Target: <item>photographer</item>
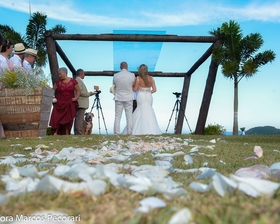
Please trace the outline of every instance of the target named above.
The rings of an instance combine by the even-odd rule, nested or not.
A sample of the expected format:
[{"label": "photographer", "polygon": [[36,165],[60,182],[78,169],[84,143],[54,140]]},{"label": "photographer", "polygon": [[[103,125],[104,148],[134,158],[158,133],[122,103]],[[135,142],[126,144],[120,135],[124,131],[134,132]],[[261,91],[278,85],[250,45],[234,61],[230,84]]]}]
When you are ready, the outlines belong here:
[{"label": "photographer", "polygon": [[84,134],[83,125],[84,121],[84,117],[86,109],[88,109],[89,105],[89,97],[97,93],[98,92],[88,92],[86,85],[85,85],[83,80],[85,76],[83,69],[78,69],[76,72],[77,78],[76,76],[76,80],[81,90],[80,98],[79,96],[78,101],[78,103],[79,105],[76,111],[76,115],[74,125],[74,134],[77,135],[82,135]]}]

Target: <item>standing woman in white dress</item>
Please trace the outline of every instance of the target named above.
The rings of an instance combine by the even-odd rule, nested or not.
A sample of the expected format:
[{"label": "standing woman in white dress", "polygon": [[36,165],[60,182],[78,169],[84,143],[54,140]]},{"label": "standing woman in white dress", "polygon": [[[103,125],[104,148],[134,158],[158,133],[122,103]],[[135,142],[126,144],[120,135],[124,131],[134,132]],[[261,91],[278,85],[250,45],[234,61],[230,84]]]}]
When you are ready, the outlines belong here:
[{"label": "standing woman in white dress", "polygon": [[137,100],[137,107],[133,113],[133,122],[132,135],[141,135],[150,134],[157,135],[162,134],[158,124],[154,110],[152,106],[153,100],[152,94],[156,92],[156,85],[153,77],[148,74],[148,67],[143,63],[138,69],[138,75],[139,75],[136,79],[135,84],[133,87],[134,92],[138,91]]}]

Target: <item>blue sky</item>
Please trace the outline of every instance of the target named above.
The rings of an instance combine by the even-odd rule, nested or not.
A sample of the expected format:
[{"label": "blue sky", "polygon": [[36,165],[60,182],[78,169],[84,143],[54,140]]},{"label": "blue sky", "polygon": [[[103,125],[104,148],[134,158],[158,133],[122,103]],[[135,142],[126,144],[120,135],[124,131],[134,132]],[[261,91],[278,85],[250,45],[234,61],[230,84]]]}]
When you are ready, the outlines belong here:
[{"label": "blue sky", "polygon": [[[279,128],[280,101],[280,48],[278,43],[280,38],[280,1],[232,0],[205,1],[175,0],[124,0],[120,1],[110,0],[97,0],[91,1],[73,0],[65,1],[47,0],[23,0],[19,1],[11,0],[0,0],[0,24],[10,26],[24,36],[29,17],[29,2],[31,7],[31,12],[44,12],[48,17],[47,29],[57,24],[65,26],[68,34],[95,34],[123,32],[154,32],[174,35],[207,36],[209,31],[218,27],[224,22],[233,20],[239,23],[244,35],[252,33],[260,33],[265,41],[260,51],[271,49],[276,53],[276,60],[260,68],[258,73],[252,78],[242,80],[239,85],[239,127],[246,127],[246,130],[256,126],[270,125]],[[123,60],[127,60],[130,70],[136,70],[138,65],[146,62],[151,70],[167,72],[186,72],[211,44],[189,43],[164,43],[156,45],[149,43],[127,43],[72,41],[59,41],[60,45],[76,69],[80,68],[93,71],[113,70]],[[232,131],[233,115],[233,82],[223,77],[219,68],[206,124],[219,124],[225,127],[228,131]],[[176,98],[171,92],[182,92],[183,78],[155,78],[158,90],[154,95],[154,107],[161,130],[165,133]],[[195,129],[206,81],[210,60],[208,60],[192,75],[186,111],[186,116],[193,132]],[[108,92],[112,82],[112,77],[86,77],[85,81],[89,90],[93,90],[93,85],[99,85],[101,90],[100,98],[108,133],[112,132],[114,117],[114,106],[113,95]],[[173,115],[167,132],[172,133],[174,128],[175,113]],[[93,133],[99,133],[96,115],[94,122],[95,127]],[[184,121],[183,133],[190,133],[189,128]],[[101,119],[101,133],[105,133],[102,117]],[[59,58],[59,67],[66,66]],[[50,74],[48,65],[44,70],[46,74]],[[90,102],[92,106],[94,98],[91,98]],[[124,118],[121,125],[125,126]],[[92,111],[97,115],[96,109]]]}]

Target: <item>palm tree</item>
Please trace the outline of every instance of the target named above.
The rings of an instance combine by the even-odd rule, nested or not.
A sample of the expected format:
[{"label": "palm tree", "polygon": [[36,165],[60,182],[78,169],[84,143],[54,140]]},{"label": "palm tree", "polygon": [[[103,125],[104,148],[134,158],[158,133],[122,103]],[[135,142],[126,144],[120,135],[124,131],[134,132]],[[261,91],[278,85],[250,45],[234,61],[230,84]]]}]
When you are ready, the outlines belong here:
[{"label": "palm tree", "polygon": [[224,44],[218,47],[213,50],[213,59],[221,65],[221,69],[224,76],[233,80],[234,84],[234,106],[233,129],[233,135],[238,135],[238,84],[244,77],[249,78],[258,72],[258,68],[268,63],[268,62],[272,62],[275,58],[275,54],[273,51],[269,50],[260,53],[256,53],[262,45],[264,41],[259,33],[250,34],[244,37],[243,37],[241,28],[240,28],[239,24],[233,21],[229,21],[229,23],[223,23],[221,27],[211,31],[209,33],[213,35],[222,37],[224,40]]},{"label": "palm tree", "polygon": [[[39,58],[36,62],[38,66],[42,66],[46,65],[47,61],[47,57],[45,40],[45,36],[47,21],[47,15],[46,15],[42,13],[37,12],[33,13],[29,20],[29,22],[26,29],[26,40],[28,47],[38,50],[38,54]],[[57,34],[66,32],[66,28],[64,26],[60,25],[55,25],[54,27],[50,29],[52,32]]]}]

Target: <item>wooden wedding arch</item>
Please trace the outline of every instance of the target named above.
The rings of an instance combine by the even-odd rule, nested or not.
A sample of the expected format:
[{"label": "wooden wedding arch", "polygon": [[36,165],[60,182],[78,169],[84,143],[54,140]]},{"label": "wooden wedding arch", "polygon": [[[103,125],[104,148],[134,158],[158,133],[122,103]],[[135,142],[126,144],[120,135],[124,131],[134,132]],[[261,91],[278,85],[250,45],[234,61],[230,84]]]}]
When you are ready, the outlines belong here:
[{"label": "wooden wedding arch", "polygon": [[[211,56],[213,48],[222,44],[224,42],[221,38],[214,36],[188,36],[166,35],[122,34],[69,34],[52,34],[49,30],[45,34],[45,39],[52,80],[53,84],[59,78],[57,72],[59,67],[56,52],[58,54],[72,73],[75,78],[76,70],[62,49],[57,42],[57,40],[95,41],[117,41],[140,42],[186,42],[207,43],[211,43],[211,45],[206,51],[193,65],[186,73],[175,73],[151,72],[150,74],[155,77],[184,77],[184,81],[181,96],[181,103],[178,115],[177,123],[175,126],[175,134],[181,134],[182,132],[183,125],[191,77],[191,76],[199,66],[207,60]],[[203,134],[209,109],[217,73],[218,65],[215,61],[211,60],[210,64],[203,97],[194,134]],[[112,76],[118,71],[85,71],[85,76]]]}]

